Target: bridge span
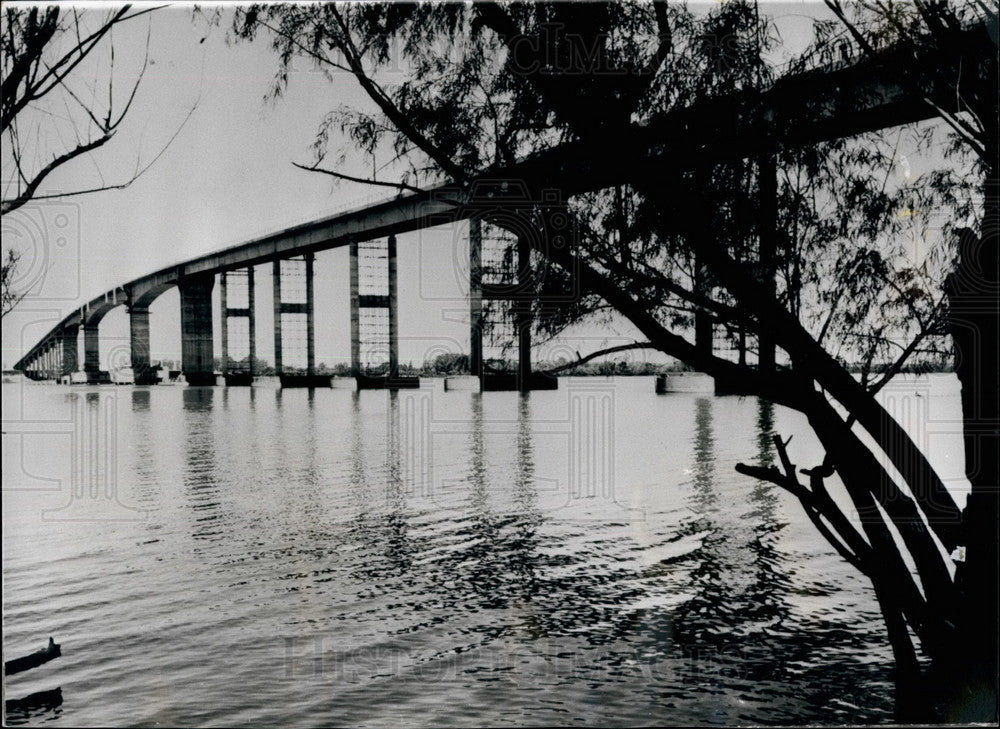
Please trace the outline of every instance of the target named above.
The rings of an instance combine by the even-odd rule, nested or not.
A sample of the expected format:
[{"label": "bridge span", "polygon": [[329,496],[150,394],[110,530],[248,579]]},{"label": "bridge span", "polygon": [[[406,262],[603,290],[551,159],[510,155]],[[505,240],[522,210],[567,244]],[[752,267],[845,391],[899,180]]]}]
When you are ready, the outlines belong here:
[{"label": "bridge span", "polygon": [[[84,330],[83,372],[90,383],[106,380],[99,361],[99,325],[106,313],[121,305],[129,312],[132,364],[137,384],[155,382],[149,359],[149,304],[173,286],[180,291],[183,372],[188,384],[215,384],[212,292],[218,277],[222,294],[222,372],[228,375],[228,320],[233,317],[249,318],[252,367],[254,350],[253,266],[274,263],[275,367],[282,374],[282,317],[303,314],[307,320],[307,366],[303,383],[315,382],[312,263],[316,251],[351,246],[351,365],[360,378],[359,317],[361,308],[385,309],[389,322],[389,385],[407,386],[398,373],[396,313],[396,235],[470,218],[470,363],[474,372],[482,374],[482,299],[516,297],[518,283],[505,288],[484,286],[480,276],[480,221],[512,210],[564,202],[569,196],[632,180],[670,179],[672,175],[714,162],[770,154],[778,145],[806,145],[933,118],[937,112],[928,99],[954,98],[956,80],[996,58],[995,30],[982,23],[958,31],[947,48],[891,47],[878,55],[779,78],[769,89],[720,97],[668,112],[645,124],[634,124],[628,134],[605,145],[570,142],[460,184],[451,183],[295,226],[147,274],[94,298],[61,320],[14,365],[34,378],[64,379],[79,370],[78,331]],[[389,289],[378,295],[359,294],[358,259],[370,241],[381,241]],[[530,373],[530,314],[516,305],[520,368],[515,386],[524,389],[548,384]],[[282,301],[282,262],[299,261],[306,277],[306,302]],[[245,275],[251,301],[247,307],[228,308],[225,293],[232,276]],[[519,250],[519,276],[528,276],[528,251]]]}]

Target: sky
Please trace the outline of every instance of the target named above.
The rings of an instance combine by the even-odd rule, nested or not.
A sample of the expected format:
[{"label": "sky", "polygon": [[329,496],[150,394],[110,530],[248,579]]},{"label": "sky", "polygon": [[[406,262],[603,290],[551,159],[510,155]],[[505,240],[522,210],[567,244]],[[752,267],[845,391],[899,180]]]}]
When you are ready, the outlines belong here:
[{"label": "sky", "polygon": [[[310,145],[324,116],[340,105],[365,107],[369,102],[353,78],[343,73],[329,79],[304,62],[293,67],[284,96],[266,102],[279,63],[262,37],[253,43],[229,43],[226,38],[231,8],[224,8],[221,25],[212,27],[188,4],[158,10],[115,31],[116,67],[122,89],[142,66],[142,50],[149,35],[149,64],[134,103],[116,138],[85,160],[63,167],[44,183],[48,194],[124,180],[173,140],[147,172],[125,189],[29,204],[3,217],[3,244],[24,251],[19,283],[31,291],[15,312],[3,319],[2,360],[7,369],[61,318],[97,295],[147,273],[275,230],[390,196],[384,189],[348,183],[296,169],[291,163],[311,161]],[[468,336],[466,291],[467,226],[463,223],[399,236],[400,360],[417,364],[441,351],[467,352]],[[319,253],[316,262],[316,360],[331,365],[349,360],[347,251],[343,249]],[[542,360],[634,341],[641,336],[625,321],[615,321],[609,326],[581,328],[535,355]],[[151,305],[151,358],[180,359],[179,296],[171,289]],[[813,17],[823,13],[821,3],[792,2],[762,6],[762,13],[772,14],[789,54],[801,48],[807,40]],[[257,352],[267,360],[273,359],[270,265],[257,268]],[[102,368],[128,346],[128,314],[119,306],[101,324]],[[356,159],[348,161],[342,172],[364,175]],[[218,289],[216,285],[216,354],[219,350]],[[654,355],[635,353],[632,358],[664,361]]]}]

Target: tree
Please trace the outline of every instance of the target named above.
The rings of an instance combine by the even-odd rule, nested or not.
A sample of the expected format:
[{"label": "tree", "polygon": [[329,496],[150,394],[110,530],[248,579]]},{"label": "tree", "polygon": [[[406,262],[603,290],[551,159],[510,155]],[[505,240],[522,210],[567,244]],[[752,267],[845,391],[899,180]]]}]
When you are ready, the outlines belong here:
[{"label": "tree", "polygon": [[[108,182],[103,179],[96,186],[39,194],[43,184],[56,171],[82,161],[112,140],[131,109],[148,64],[149,34],[147,30],[144,57],[133,82],[122,91],[115,55],[114,30],[157,9],[148,6],[137,9],[128,4],[109,10],[52,7],[7,6],[3,9],[0,48],[2,59],[2,84],[0,88],[0,134],[3,140],[4,169],[14,172],[3,183],[0,215],[7,215],[31,201],[40,201],[128,187],[150,168],[172,143],[198,104],[194,105],[167,143],[147,163],[138,158],[133,172],[126,179]],[[11,289],[20,252],[8,247],[4,264],[3,315],[9,312],[27,292]]]},{"label": "tree", "polygon": [[21,257],[21,253],[11,248],[7,250],[6,256],[2,263],[2,288],[0,306],[0,317],[5,316],[16,307],[26,294],[26,291],[17,291],[14,282],[16,278],[18,265]]},{"label": "tree", "polygon": [[[827,455],[801,483],[782,439],[775,442],[782,468],[743,465],[742,472],[774,482],[798,496],[807,515],[843,557],[872,580],[896,660],[901,713],[930,697],[910,632],[946,675],[961,664],[961,651],[975,652],[977,673],[960,678],[994,691],[987,713],[995,711],[995,682],[981,645],[997,634],[985,611],[968,610],[964,595],[988,595],[987,589],[957,585],[945,555],[974,538],[954,499],[912,439],[875,399],[875,392],[917,352],[939,349],[946,273],[955,255],[950,236],[935,241],[932,254],[918,263],[902,255],[901,239],[928,229],[913,201],[948,212],[984,208],[944,171],[913,183],[890,180],[895,133],[873,132],[823,143],[767,145],[750,158],[713,159],[705,148],[701,164],[650,167],[631,145],[637,137],[665,147],[675,140],[650,136],[692,108],[731,109],[736,120],[752,112],[770,87],[775,71],[765,60],[776,38],[751,4],[732,2],[700,15],[666,4],[482,4],[465,5],[261,6],[238,13],[234,31],[246,39],[267,31],[284,67],[298,56],[354,77],[379,111],[334,110],[317,133],[312,162],[298,166],[343,179],[357,180],[329,165],[331,141],[339,131],[383,173],[368,182],[411,190],[447,179],[474,189],[475,180],[516,174],[535,204],[514,227],[533,229],[535,322],[547,334],[610,307],[631,321],[653,346],[732,387],[804,413]],[[984,127],[978,139],[995,139],[995,53],[971,56],[980,67],[957,81],[943,76],[927,97],[960,139],[949,167],[959,180],[981,154],[965,124],[972,113]],[[996,18],[992,9],[974,5],[919,13],[891,45],[896,64],[909,53],[917,68],[943,49],[952,51],[968,23]],[[532,154],[566,143],[603,165],[617,156],[635,163],[614,184],[581,191],[576,181],[530,164]],[[850,40],[821,23],[808,57],[853,56]],[[744,347],[736,363],[711,351],[711,332],[722,327]],[[828,494],[831,487],[844,488],[862,520],[854,524]],[[484,201],[486,222],[510,229],[510,213]],[[872,18],[872,33],[899,23],[893,4]],[[540,202],[554,180],[574,192],[556,203]],[[940,142],[940,131],[906,130],[918,145]],[[392,86],[386,68],[406,68],[406,79]],[[891,358],[889,369],[872,379],[871,363]],[[863,363],[861,383],[848,371],[850,357]],[[955,111],[943,97],[958,90],[963,101]],[[934,28],[939,19],[949,31],[947,43]],[[976,538],[983,543],[989,525],[979,524]],[[565,245],[571,229],[578,245]]]},{"label": "tree", "polygon": [[[6,7],[3,16],[3,77],[0,98],[0,132],[4,135],[16,174],[5,186],[1,211],[5,215],[34,198],[41,183],[55,170],[102,146],[112,139],[133,102],[145,68],[145,62],[121,109],[114,108],[114,53],[110,38],[115,26],[149,12],[149,8],[135,11],[128,5],[104,14],[96,23],[88,23],[91,14],[72,9],[68,15],[59,7]],[[108,63],[106,104],[88,97],[82,89],[75,90],[71,84],[74,74],[83,62],[96,56],[95,52],[106,38],[111,49]],[[57,138],[53,123],[34,127],[22,119],[39,103],[55,97],[65,105],[69,124],[76,133],[74,142],[54,150],[47,149]]]},{"label": "tree", "polygon": [[[977,169],[967,179],[980,179],[982,203],[978,233],[966,228],[954,232],[958,247],[954,268],[944,285],[948,309],[946,326],[954,344],[962,396],[966,474],[971,485],[962,523],[963,550],[968,556],[957,564],[955,582],[960,592],[958,656],[943,671],[956,670],[967,689],[965,699],[976,697],[985,704],[984,718],[995,721],[998,674],[998,549],[997,526],[1000,521],[996,423],[1000,415],[998,332],[1000,328],[1000,241],[996,238],[1000,232],[1000,132],[998,128],[998,69],[995,47],[988,58],[970,68],[972,83],[961,77],[947,80],[948,95],[928,93],[925,98],[953,132],[948,152],[967,151],[972,153]],[[858,3],[850,16],[838,0],[825,1],[863,52],[873,56],[881,42],[896,42],[917,50],[928,43],[940,48],[955,48],[961,44],[963,22],[972,13],[982,16],[996,46],[998,29],[998,9],[995,2],[949,3],[919,1],[912,4],[891,5],[880,1]],[[931,181],[938,190],[957,187],[947,176]]]}]

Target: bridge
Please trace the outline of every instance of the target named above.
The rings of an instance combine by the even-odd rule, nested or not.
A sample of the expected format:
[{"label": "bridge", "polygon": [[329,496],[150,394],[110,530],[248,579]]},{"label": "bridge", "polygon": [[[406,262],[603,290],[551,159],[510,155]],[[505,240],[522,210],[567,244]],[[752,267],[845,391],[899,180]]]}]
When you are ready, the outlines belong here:
[{"label": "bridge", "polygon": [[[314,368],[313,258],[318,251],[350,246],[351,368],[360,386],[407,387],[416,383],[399,376],[396,273],[396,236],[408,232],[470,219],[470,367],[487,387],[482,355],[482,302],[491,298],[517,300],[517,291],[530,275],[527,250],[518,244],[518,280],[501,287],[483,282],[481,273],[481,222],[492,216],[563,201],[570,196],[653,175],[661,178],[710,163],[771,153],[779,145],[806,145],[933,118],[937,111],[926,99],[954,96],[954,80],[996,54],[996,43],[985,23],[964,28],[948,49],[889,48],[875,56],[781,77],[769,89],[725,96],[669,112],[645,124],[637,124],[611,145],[569,142],[462,184],[451,183],[298,225],[150,273],[92,299],[57,323],[14,366],[35,379],[66,379],[79,370],[78,342],[80,328],[85,336],[82,369],[88,383],[107,381],[99,362],[100,322],[114,307],[125,306],[130,317],[131,359],[137,385],[156,382],[149,358],[149,304],[173,286],[180,292],[183,373],[189,385],[215,384],[212,292],[218,279],[221,296],[221,367],[229,385],[251,381],[255,350],[254,265],[273,264],[275,367],[284,385],[323,385]],[[362,309],[377,309],[388,315],[388,375],[376,380],[365,376],[360,363],[360,322]],[[528,389],[555,385],[530,371],[530,309],[515,303],[519,363],[517,377],[499,385]],[[307,363],[304,373],[286,372],[282,359],[282,322],[293,316],[306,319]],[[228,349],[230,318],[249,319],[251,371],[231,372]],[[385,263],[385,287],[378,293],[360,293],[359,262],[367,252]],[[282,285],[291,267],[305,276],[305,302],[285,300]],[[245,306],[228,307],[227,293],[237,280],[248,292]],[[552,191],[554,196],[535,200],[536,191]]]}]

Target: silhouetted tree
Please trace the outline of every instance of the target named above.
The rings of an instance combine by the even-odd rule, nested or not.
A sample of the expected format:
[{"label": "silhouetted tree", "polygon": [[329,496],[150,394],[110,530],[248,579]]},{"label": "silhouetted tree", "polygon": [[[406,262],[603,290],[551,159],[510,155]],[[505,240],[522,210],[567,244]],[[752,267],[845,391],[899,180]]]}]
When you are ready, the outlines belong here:
[{"label": "silhouetted tree", "polygon": [[[962,57],[962,76],[936,78],[930,91],[913,84],[906,92],[935,108],[958,138],[948,165],[919,180],[890,179],[901,134],[920,149],[940,142],[940,131],[909,128],[795,143],[757,145],[751,157],[735,153],[722,128],[715,148],[682,149],[690,124],[717,124],[711,111],[741,122],[756,112],[777,71],[765,61],[777,39],[754,5],[735,1],[699,14],[665,3],[540,4],[479,2],[472,4],[391,4],[253,7],[237,14],[235,32],[246,39],[267,31],[282,60],[274,91],[281,93],[292,59],[309,58],[327,72],[352,74],[378,111],[343,106],[330,114],[317,132],[313,160],[298,166],[345,180],[359,180],[331,166],[331,142],[339,132],[381,172],[364,181],[408,191],[449,180],[474,191],[478,180],[514,176],[536,205],[523,215],[533,225],[535,321],[550,336],[584,317],[618,312],[639,328],[645,342],[732,387],[802,412],[827,453],[802,484],[781,439],[774,441],[782,466],[741,466],[743,472],[775,482],[798,496],[807,515],[842,556],[872,580],[896,659],[901,713],[930,698],[910,633],[946,676],[969,650],[977,656],[972,671],[952,671],[964,684],[990,691],[977,716],[995,711],[995,664],[985,659],[995,632],[996,599],[981,568],[957,585],[948,552],[993,538],[997,523],[966,518],[916,443],[876,400],[875,393],[921,349],[937,357],[945,320],[945,279],[956,257],[955,238],[947,229],[918,261],[905,242],[922,239],[935,226],[927,212],[990,214],[992,202],[962,180],[996,171],[987,146],[996,140],[995,7],[984,3],[917,5],[906,32],[863,50],[890,65],[907,85],[911,73],[945,57]],[[790,69],[819,80],[825,70],[814,65],[856,63],[864,31],[838,34],[833,23],[818,23],[815,43]],[[618,181],[589,191],[535,154],[564,145]],[[883,34],[900,21],[894,5],[866,7],[870,32]],[[710,342],[715,328],[726,329],[744,352],[737,363],[713,353]],[[835,473],[861,519],[854,523],[828,494]],[[573,192],[559,203],[544,203],[543,190],[553,185]],[[499,213],[485,203],[486,222],[507,228]],[[995,546],[978,557],[996,573]],[[861,382],[850,373],[848,360],[862,361]],[[891,363],[879,377],[870,377],[875,361]],[[809,123],[810,108],[788,123]],[[983,132],[966,126],[974,114]],[[672,156],[695,161],[671,165]],[[972,598],[987,602],[970,610]]]}]

